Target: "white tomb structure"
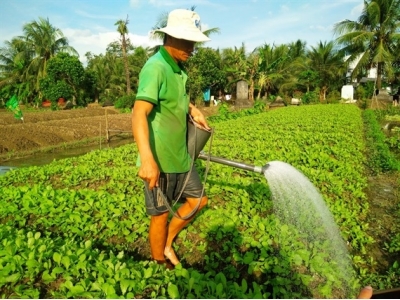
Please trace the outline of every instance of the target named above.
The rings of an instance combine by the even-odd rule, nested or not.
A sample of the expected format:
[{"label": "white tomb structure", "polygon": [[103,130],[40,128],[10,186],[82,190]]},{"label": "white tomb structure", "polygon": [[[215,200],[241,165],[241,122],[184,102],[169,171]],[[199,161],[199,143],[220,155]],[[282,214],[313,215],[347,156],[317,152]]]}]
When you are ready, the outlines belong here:
[{"label": "white tomb structure", "polygon": [[347,100],[353,100],[354,98],[354,89],[353,85],[343,85],[341,91],[341,98]]}]

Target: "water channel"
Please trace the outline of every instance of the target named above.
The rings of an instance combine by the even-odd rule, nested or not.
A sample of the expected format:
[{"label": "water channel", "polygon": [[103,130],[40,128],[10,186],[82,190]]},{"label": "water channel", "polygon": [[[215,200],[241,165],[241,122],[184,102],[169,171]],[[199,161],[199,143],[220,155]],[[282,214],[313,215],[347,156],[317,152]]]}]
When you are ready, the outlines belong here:
[{"label": "water channel", "polygon": [[1,162],[0,163],[1,166],[17,168],[27,167],[32,166],[39,166],[51,163],[55,160],[65,159],[66,158],[80,156],[95,150],[113,148],[119,147],[123,145],[129,144],[134,142],[132,137],[126,137],[124,138],[116,139],[112,140],[108,143],[102,142],[102,143],[87,145],[89,146],[81,146],[74,148],[65,148],[52,150],[51,152],[42,152],[38,153],[28,156],[20,158],[16,158]]}]

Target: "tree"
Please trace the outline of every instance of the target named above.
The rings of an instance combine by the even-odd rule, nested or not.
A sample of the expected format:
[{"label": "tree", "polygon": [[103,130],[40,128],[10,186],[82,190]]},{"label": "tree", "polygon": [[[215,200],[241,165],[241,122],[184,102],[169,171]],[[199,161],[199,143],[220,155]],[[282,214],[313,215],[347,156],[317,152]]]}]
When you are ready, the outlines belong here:
[{"label": "tree", "polygon": [[59,52],[64,52],[79,56],[76,50],[68,45],[68,40],[59,29],[50,24],[49,19],[46,19],[39,17],[39,21],[33,21],[23,26],[23,30],[24,36],[22,38],[25,42],[25,48],[23,51],[30,54],[31,59],[25,71],[26,78],[33,74],[36,78],[35,87],[39,93],[39,82],[46,74],[46,70],[47,62]]},{"label": "tree", "polygon": [[350,55],[349,61],[353,61],[359,58],[359,61],[353,72],[355,77],[365,66],[369,68],[373,67],[377,67],[377,88],[380,89],[382,84],[382,78],[383,74],[392,72],[391,70],[394,58],[394,52],[400,40],[400,0],[365,0],[363,11],[357,21],[345,20],[334,25],[334,31],[336,35],[340,35],[336,40],[339,44],[344,46],[343,50]]},{"label": "tree", "polygon": [[190,75],[188,79],[187,87],[190,92],[191,96],[195,98],[199,96],[203,90],[210,87],[213,89],[217,88],[224,84],[225,78],[225,74],[221,68],[221,59],[218,51],[210,48],[199,48],[196,52],[194,56],[191,57],[185,65],[187,67],[187,71]]},{"label": "tree", "polygon": [[312,86],[316,86],[318,83],[319,78],[318,75],[319,75],[317,72],[310,69],[308,69],[299,73],[298,77],[300,86],[301,85],[303,85],[307,88],[306,89],[307,94],[310,90],[311,85]]},{"label": "tree", "polygon": [[126,92],[128,96],[131,92],[130,78],[128,61],[127,50],[127,40],[126,35],[128,34],[128,30],[127,26],[129,22],[128,17],[127,17],[125,21],[123,20],[119,20],[114,24],[118,26],[117,30],[120,34],[121,39],[122,51],[123,56],[125,73],[126,81]]},{"label": "tree", "polygon": [[[5,41],[5,47],[0,48],[0,88],[5,86],[9,86],[10,94],[6,97],[11,97],[12,94],[17,93],[18,86],[22,85],[24,81],[22,77],[25,69],[30,59],[25,51],[25,45],[24,41],[20,38],[14,38],[10,41]],[[18,97],[21,98],[26,98],[24,97]]]},{"label": "tree", "polygon": [[134,91],[136,91],[138,87],[139,83],[139,74],[142,68],[151,55],[151,49],[148,47],[144,48],[140,46],[136,48],[135,48],[132,54],[130,54],[128,58],[129,60],[130,71],[131,77],[131,86]]},{"label": "tree", "polygon": [[76,51],[68,45],[68,42],[60,30],[51,25],[48,19],[39,18],[39,20],[30,22],[23,26],[23,35],[14,38],[10,41],[5,42],[6,46],[0,49],[0,70],[1,74],[0,83],[0,87],[5,87],[11,92],[17,94],[18,99],[26,103],[34,101],[38,104],[42,99],[39,83],[42,78],[46,75],[46,68],[47,62],[59,52],[64,52],[78,55]]},{"label": "tree", "polygon": [[91,86],[86,84],[90,82],[81,63],[77,57],[64,53],[60,53],[48,61],[46,76],[41,79],[40,86],[45,97],[55,103],[60,98],[71,99],[73,104],[75,105],[78,98],[83,105],[84,103],[85,87],[90,93]]},{"label": "tree", "polygon": [[297,83],[297,79],[296,74],[299,67],[299,62],[303,60],[299,58],[294,54],[290,55],[290,50],[289,46],[284,44],[278,46],[266,44],[257,48],[259,55],[259,61],[257,82],[259,91],[258,97],[262,96],[260,91],[264,90],[266,97],[273,92],[285,92],[292,89]]},{"label": "tree", "polygon": [[318,73],[318,81],[320,89],[320,100],[325,100],[327,91],[343,79],[343,75],[346,71],[346,65],[344,61],[344,57],[343,52],[336,49],[333,42],[324,42],[320,41],[316,47],[312,46],[310,51],[306,54],[310,60],[310,71]]},{"label": "tree", "polygon": [[243,42],[240,48],[235,47],[233,48],[227,48],[223,49],[221,53],[222,67],[226,75],[227,81],[227,87],[228,93],[232,93],[232,86],[241,80],[246,80],[247,69],[247,65],[246,48]]}]

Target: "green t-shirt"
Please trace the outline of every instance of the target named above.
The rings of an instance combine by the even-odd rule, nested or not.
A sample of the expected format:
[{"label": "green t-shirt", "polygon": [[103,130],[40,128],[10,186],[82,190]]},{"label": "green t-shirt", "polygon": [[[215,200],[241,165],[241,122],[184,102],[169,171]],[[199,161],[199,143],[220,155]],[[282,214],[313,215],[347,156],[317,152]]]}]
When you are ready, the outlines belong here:
[{"label": "green t-shirt", "polygon": [[[191,160],[188,153],[186,140],[187,124],[187,115],[189,107],[189,101],[185,86],[187,79],[187,75],[173,59],[162,45],[160,51],[149,59],[144,66],[139,75],[139,85],[136,97],[136,101],[147,101],[155,105],[148,117],[150,147],[161,172],[166,173],[181,173],[189,171]],[[138,165],[140,165],[140,156],[138,159]]]}]

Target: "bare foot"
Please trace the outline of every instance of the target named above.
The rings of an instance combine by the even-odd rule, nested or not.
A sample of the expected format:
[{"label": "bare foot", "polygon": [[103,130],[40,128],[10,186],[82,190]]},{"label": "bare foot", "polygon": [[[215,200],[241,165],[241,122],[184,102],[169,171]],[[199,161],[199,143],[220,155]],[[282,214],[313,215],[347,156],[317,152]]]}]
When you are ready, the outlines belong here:
[{"label": "bare foot", "polygon": [[164,251],[164,255],[168,258],[173,265],[178,265],[180,262],[176,256],[174,250],[170,247],[166,247]]},{"label": "bare foot", "polygon": [[169,270],[173,270],[175,266],[172,263],[165,260],[154,260],[158,263],[156,264],[163,265]]}]

